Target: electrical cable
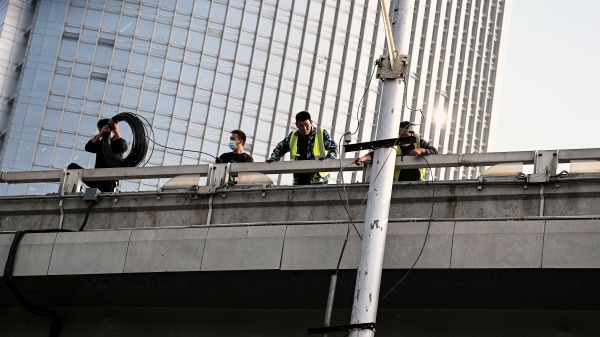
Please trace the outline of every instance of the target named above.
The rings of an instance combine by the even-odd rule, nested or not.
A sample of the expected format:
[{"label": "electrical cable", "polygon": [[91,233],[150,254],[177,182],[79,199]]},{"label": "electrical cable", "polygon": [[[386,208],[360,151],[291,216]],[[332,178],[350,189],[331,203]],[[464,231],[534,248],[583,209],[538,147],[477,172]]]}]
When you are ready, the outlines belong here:
[{"label": "electrical cable", "polygon": [[[340,159],[340,169],[339,174],[341,177],[342,184],[346,198],[346,204],[343,200],[339,190],[339,185],[337,189],[338,194],[347,213],[358,235],[360,236],[356,227],[353,219],[349,211],[349,203],[343,175],[343,168],[341,164],[341,156]],[[380,59],[378,59],[374,64],[373,70],[365,88],[363,95],[359,101],[357,112],[357,118],[358,122],[356,130],[349,135],[354,135],[359,131],[361,121],[359,113],[362,102],[368,91],[372,79]],[[339,268],[350,233],[350,225],[349,223],[346,235],[338,261],[335,274],[337,276]],[[424,119],[425,118],[421,109],[411,109],[406,105],[407,95],[407,80],[402,79],[405,83],[403,103],[404,106],[411,111],[419,111]],[[425,246],[433,214],[434,200],[432,200],[432,209],[425,239],[422,249],[413,266],[415,265],[420,257]],[[373,180],[376,180],[384,167],[392,152],[389,152],[383,164]],[[399,132],[400,136],[405,129],[411,126],[410,123]],[[407,273],[390,291],[400,283],[408,274],[408,271]],[[361,208],[368,196],[368,191],[361,204]],[[434,198],[433,176],[432,174],[432,186],[433,196]],[[343,138],[347,133],[345,133],[340,139],[340,147]],[[397,146],[398,139],[392,147]],[[431,172],[431,167],[426,159],[425,159],[429,167]],[[343,306],[345,307],[347,303]]]},{"label": "electrical cable", "polygon": [[[340,169],[339,174],[338,174],[341,179],[343,189],[345,197],[345,201],[341,194],[339,186],[340,185],[336,185],[336,189],[346,212],[347,213],[352,225],[354,228],[359,238],[362,240],[362,237],[359,232],[356,226],[354,219],[351,214],[349,210],[349,199],[347,194],[345,180],[344,182],[343,169],[346,167],[342,167],[342,160],[341,155],[339,161]],[[340,141],[338,146],[342,147],[341,146],[342,139],[349,133],[347,132],[340,137]],[[349,230],[346,236],[346,242],[348,238]],[[340,258],[341,261],[341,255]],[[339,261],[338,264],[339,267]],[[336,273],[337,275],[337,270]]]},{"label": "electrical cable", "polygon": [[[424,155],[422,157],[428,165],[431,176],[432,184],[432,208],[423,244],[419,253],[415,261],[411,267],[407,272],[380,300],[382,300],[401,282],[405,279],[416,264],[420,258],[424,249],[429,232],[434,209],[435,201],[434,178],[432,168]],[[342,183],[346,197],[346,204],[342,202],[344,207],[352,222],[356,231],[358,232],[354,224],[354,221],[348,209],[349,205],[348,197],[346,192],[343,174],[343,168],[341,165],[341,157],[340,159],[340,172]],[[346,236],[338,262],[335,275],[337,276],[339,267],[349,235],[350,231],[349,223]],[[406,105],[407,89],[407,83],[404,79],[405,85],[403,104],[406,108],[412,111],[419,111],[424,119],[425,118],[421,109],[411,109]],[[389,152],[373,180],[374,181],[378,178],[385,164],[390,157],[392,152]],[[399,131],[400,136],[404,130],[413,125],[418,125],[410,123]],[[362,205],[368,196],[368,192],[360,205]],[[398,146],[397,141],[391,146],[394,147]],[[341,145],[342,139],[345,135],[340,138],[340,147]],[[353,135],[358,131],[358,125],[356,131],[351,135]],[[342,198],[338,188],[338,195]],[[358,116],[358,109],[357,111],[357,118]],[[359,120],[359,124],[360,126],[360,118]],[[361,102],[364,97],[363,95]]]},{"label": "electrical cable", "polygon": [[[110,140],[103,143],[105,159],[112,167],[132,167],[139,166],[145,158],[149,148],[149,142],[152,143],[150,154],[145,162],[140,166],[145,166],[149,161],[154,151],[154,145],[167,149],[185,152],[193,152],[203,154],[212,157],[217,162],[218,158],[208,153],[201,151],[184,149],[171,147],[157,143],[154,139],[154,131],[149,122],[145,117],[131,112],[123,112],[111,118],[115,122],[125,121],[130,127],[132,131],[133,137],[130,151],[126,158],[122,159],[118,158],[112,151],[110,147]],[[142,123],[142,118],[147,124]]]},{"label": "electrical cable", "polygon": [[[339,174],[341,178],[343,188],[345,197],[345,203],[340,191],[339,184],[336,189],[346,212],[351,222],[347,225],[347,229],[344,241],[336,267],[335,276],[337,277],[339,269],[345,250],[349,237],[351,230],[350,226],[352,226],[356,232],[359,238],[362,240],[362,237],[356,226],[355,222],[349,210],[349,199],[347,194],[345,181],[343,175],[342,158],[341,155],[339,160],[340,166],[340,170]],[[361,121],[359,113],[361,104],[369,89],[370,84],[374,75],[376,67],[373,67],[373,70],[365,87],[365,89],[361,98],[359,101],[357,109],[357,125],[356,130],[352,133],[347,132],[342,135],[339,142],[338,141],[338,145],[341,149],[343,139],[347,134],[353,135],[357,133],[360,127]],[[377,60],[374,64],[377,65]]]},{"label": "electrical cable", "polygon": [[[361,120],[359,114],[360,107],[364,98],[368,92],[370,84],[377,68],[376,66],[379,64],[380,60],[374,62],[375,67],[373,67],[373,70],[365,87],[365,90],[358,104],[357,113],[357,120],[358,122],[356,130],[352,133],[346,132],[340,137],[339,146],[342,147],[342,139],[347,135],[353,135],[357,133],[359,129]],[[346,204],[344,201],[339,191],[339,185],[337,189],[338,194],[347,213],[358,236],[362,241],[362,238],[356,226],[353,218],[349,211],[349,199],[347,195],[346,186],[343,175],[343,171],[344,167],[342,167],[341,162],[341,155],[340,157],[340,169],[339,174],[341,177],[342,185],[346,199]],[[340,256],[341,261],[342,256]],[[363,201],[364,204],[364,198]]]},{"label": "electrical cable", "polygon": [[154,141],[154,131],[150,123],[145,117],[141,115],[135,114],[137,117],[142,119],[147,123],[143,125],[145,126],[148,125],[147,129],[149,129],[151,135],[148,135],[148,132],[147,135],[147,139],[152,142],[151,151],[150,150],[150,155],[147,156],[147,160],[146,161],[142,166],[145,166],[149,161],[153,154],[154,150],[154,145],[156,144]]},{"label": "electrical cable", "polygon": [[404,92],[403,103],[402,105],[410,111],[419,111],[419,112],[424,120],[425,118],[425,117],[422,111],[423,110],[419,108],[415,109],[408,107],[407,103],[408,87],[408,83],[407,78],[403,78],[401,79],[404,83]]},{"label": "electrical cable", "polygon": [[91,208],[94,202],[90,201],[88,203],[88,207],[82,224],[80,226],[78,231],[83,231],[84,228],[86,224],[87,223]]},{"label": "electrical cable", "polygon": [[211,157],[215,159],[216,162],[218,159],[218,157],[216,157],[208,153],[201,151],[196,150],[192,150],[176,148],[171,147],[167,146],[157,143],[152,139],[148,139],[154,144],[164,148],[178,151],[187,152],[193,152],[203,154]]},{"label": "electrical cable", "polygon": [[[403,78],[402,80],[404,81],[405,85],[405,89],[404,96],[403,105],[406,106],[407,87],[407,83]],[[400,130],[399,135],[401,135],[403,131],[410,127],[412,125],[419,125],[417,124],[412,123],[408,122],[410,123],[402,129]],[[381,172],[381,171],[385,165],[382,165],[381,165],[380,169],[372,180],[375,181],[379,176]],[[387,156],[384,161],[384,164],[385,164],[390,157],[392,152],[389,152]],[[398,138],[391,147],[395,147],[397,146]],[[368,195],[368,192],[363,200],[363,204],[366,199]],[[374,64],[378,64],[379,60],[378,61]],[[383,82],[384,84],[385,86],[385,82]],[[409,110],[413,110],[411,109],[409,108]],[[371,160],[373,159],[372,157]]]},{"label": "electrical cable", "polygon": [[[346,295],[344,304],[342,307],[342,308],[346,308],[348,307],[348,303],[352,293],[355,287],[356,282],[354,278],[354,282],[352,282],[351,288],[350,286]],[[337,325],[342,325],[342,321],[344,317],[344,313],[342,312],[340,312],[339,320]],[[347,319],[350,320],[350,318]]]},{"label": "electrical cable", "polygon": [[[345,238],[340,253],[334,274],[337,279],[342,259],[344,254],[351,230],[351,226],[354,228],[359,238],[362,240],[362,238],[357,228],[356,227],[355,222],[349,210],[349,199],[346,192],[345,185],[343,178],[343,168],[341,164],[342,161],[341,156],[339,160],[340,166],[340,172],[343,188],[344,186],[344,192],[346,197],[345,202],[340,192],[339,185],[336,185],[336,190],[344,208],[351,222],[352,223],[348,223]],[[346,133],[340,138],[339,147],[341,145],[342,140]]]},{"label": "electrical cable", "polygon": [[104,158],[110,167],[136,167],[143,161],[147,153],[148,147],[146,128],[137,115],[129,112],[122,112],[110,119],[116,123],[124,121],[130,126],[133,136],[129,153],[125,158],[121,158],[120,154],[113,153],[111,145],[112,145],[111,137],[103,137],[103,143],[102,141]]},{"label": "electrical cable", "polygon": [[16,232],[9,250],[4,270],[3,277],[5,283],[8,289],[25,308],[32,313],[39,316],[50,317],[53,319],[52,320],[49,337],[58,337],[61,329],[62,323],[56,310],[37,306],[28,300],[19,290],[13,282],[13,274],[17,252],[18,246],[25,234],[30,233],[43,233],[66,232],[72,232],[71,230],[63,229],[48,229],[44,230],[21,230]]},{"label": "electrical cable", "polygon": [[[351,223],[348,223],[346,233],[340,254],[338,260],[334,274],[337,279],[339,271],[340,266],[342,261],[351,230],[351,226],[354,228],[359,238],[362,240],[362,237],[359,232],[357,228],[354,220],[349,210],[349,199],[346,191],[345,184],[343,176],[343,168],[341,164],[342,160],[340,156],[339,164],[340,163],[340,174],[345,196],[345,204],[340,191],[339,185],[337,185],[336,191],[337,191],[343,206],[347,213]],[[345,307],[347,303],[347,298],[344,306]],[[342,139],[344,136],[340,140],[340,145]]]},{"label": "electrical cable", "polygon": [[[354,220],[349,210],[349,199],[347,194],[346,185],[344,180],[343,171],[345,167],[342,166],[342,159],[340,155],[339,163],[340,165],[339,177],[340,176],[345,197],[345,201],[341,194],[339,184],[336,188],[338,195],[351,222],[348,225],[344,241],[336,267],[335,276],[337,277],[341,263],[349,237],[351,230],[350,226],[352,225],[361,241],[362,237],[357,228]],[[359,114],[360,106],[369,89],[371,81],[375,72],[376,67],[374,67],[362,97],[359,102],[357,112],[357,118],[358,122],[356,130],[352,133],[348,132],[341,136],[338,144],[341,148],[343,138],[347,135],[353,135],[358,132],[360,125],[360,118]],[[344,307],[346,307],[350,292],[349,290]],[[360,206],[362,207],[366,199],[366,195]],[[374,63],[378,65],[379,60]]]},{"label": "electrical cable", "polygon": [[[358,131],[361,123],[361,119],[359,113],[361,104],[369,90],[369,87],[378,65],[379,60],[374,62],[375,67],[374,67],[369,78],[366,84],[365,89],[361,98],[358,103],[357,112],[356,111],[357,119],[358,124],[355,131],[351,133],[347,132],[340,138],[339,145],[340,149],[342,145],[342,139],[347,135],[355,135]],[[341,155],[340,158],[340,169],[339,174],[341,178],[343,188],[346,199],[345,205],[338,186],[338,194],[353,226],[358,236],[362,241],[362,238],[356,226],[353,218],[349,211],[349,202],[346,190],[346,185],[344,181],[343,172],[343,168],[341,164]],[[341,261],[341,255],[340,258]]]},{"label": "electrical cable", "polygon": [[[201,151],[195,150],[191,150],[176,148],[171,147],[160,144],[155,142],[154,139],[154,132],[152,127],[149,128],[152,132],[152,137],[147,138],[155,145],[157,145],[164,148],[173,150],[177,151],[188,152],[193,152],[206,155],[211,157],[217,161],[218,157],[216,157],[208,153]],[[151,124],[142,116],[138,116],[144,119],[149,126]]]},{"label": "electrical cable", "polygon": [[435,196],[434,179],[433,172],[431,166],[425,157],[426,156],[421,156],[427,163],[431,176],[432,196],[432,200],[431,211],[425,236],[422,246],[418,255],[414,262],[409,269],[398,282],[394,284],[387,293],[380,298],[379,303],[381,303],[411,272],[419,260],[424,250],[427,240],[429,233],[434,212],[435,200]]},{"label": "electrical cable", "polygon": [[[379,176],[387,161],[390,157],[393,152],[389,152],[384,161],[373,180],[375,181]],[[414,124],[409,124],[400,130],[399,135],[401,135],[403,131],[410,127],[410,126]],[[399,145],[398,144],[399,139],[397,139],[391,147],[394,148]],[[405,155],[403,154],[402,154],[401,157]],[[373,157],[370,159],[373,160]]]},{"label": "electrical cable", "polygon": [[365,89],[361,98],[359,101],[357,108],[357,119],[358,123],[356,129],[351,135],[355,135],[358,131],[361,123],[361,119],[359,113],[362,102],[364,99],[369,90],[369,87],[374,75],[380,60],[378,58],[378,60],[374,62],[375,67],[373,67],[373,69],[367,83],[365,87]]},{"label": "electrical cable", "polygon": [[[408,92],[407,93],[408,84],[407,80],[404,78],[400,79],[404,82],[404,94],[402,106],[406,108],[411,111],[418,111],[420,112],[423,119],[425,118],[424,113],[423,115],[422,109],[411,109],[406,103]],[[405,127],[401,129],[399,134],[401,135],[404,130],[413,125],[420,125],[409,122],[410,124]],[[379,170],[373,179],[374,180],[376,180],[381,172],[382,168],[383,170],[384,165],[381,165],[380,169]],[[386,158],[384,162],[385,163],[389,158],[391,154],[391,151]],[[397,141],[391,146],[393,147],[397,146]],[[430,169],[431,174],[434,172]],[[365,200],[368,195],[368,193],[365,197]],[[364,203],[364,198],[363,201]]]}]

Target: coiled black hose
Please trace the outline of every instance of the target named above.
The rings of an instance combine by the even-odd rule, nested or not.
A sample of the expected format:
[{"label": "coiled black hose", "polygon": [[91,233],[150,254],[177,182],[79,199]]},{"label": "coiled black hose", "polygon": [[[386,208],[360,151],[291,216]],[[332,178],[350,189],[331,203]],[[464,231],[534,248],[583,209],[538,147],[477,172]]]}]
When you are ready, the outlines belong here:
[{"label": "coiled black hose", "polygon": [[106,162],[112,167],[137,167],[144,159],[148,150],[148,139],[146,129],[146,127],[136,114],[128,112],[122,112],[111,118],[115,122],[126,122],[130,127],[132,131],[133,137],[130,148],[130,152],[124,159],[111,151],[111,144],[110,137],[107,137],[109,141],[103,141],[103,152]]}]

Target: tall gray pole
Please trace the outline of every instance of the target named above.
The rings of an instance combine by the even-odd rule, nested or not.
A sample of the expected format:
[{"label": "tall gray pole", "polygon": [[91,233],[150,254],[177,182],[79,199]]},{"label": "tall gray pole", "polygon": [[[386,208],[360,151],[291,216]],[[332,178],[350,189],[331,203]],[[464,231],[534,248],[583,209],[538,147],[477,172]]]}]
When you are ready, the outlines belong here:
[{"label": "tall gray pole", "polygon": [[[361,254],[357,275],[351,319],[351,324],[375,323],[377,314],[380,285],[392,187],[394,166],[396,157],[394,148],[380,148],[375,151],[373,160],[367,206],[362,239]],[[377,140],[389,139],[398,137],[405,82],[397,78],[384,78],[384,85],[377,129]],[[391,28],[394,44],[399,55],[408,55],[412,19],[414,6],[414,0],[393,0],[390,10],[391,16]],[[349,337],[359,337],[374,336],[374,331],[368,329],[352,330]]]}]

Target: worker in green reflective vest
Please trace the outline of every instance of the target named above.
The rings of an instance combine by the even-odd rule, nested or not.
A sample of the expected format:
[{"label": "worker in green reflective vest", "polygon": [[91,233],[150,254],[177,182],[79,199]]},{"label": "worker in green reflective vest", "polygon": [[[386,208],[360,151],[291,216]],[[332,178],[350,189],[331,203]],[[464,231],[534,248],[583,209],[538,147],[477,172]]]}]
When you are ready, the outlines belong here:
[{"label": "worker in green reflective vest", "polygon": [[[438,154],[437,149],[432,146],[425,140],[421,139],[420,135],[415,133],[411,129],[414,124],[404,120],[400,125],[400,129],[399,136],[404,137],[409,137],[414,136],[416,140],[411,144],[405,144],[396,146],[396,156],[401,156],[405,155],[414,156],[420,156]],[[422,181],[425,177],[425,169],[396,169],[394,172],[394,181]],[[370,153],[356,159],[354,164],[359,165],[371,162],[375,153],[370,151]]]},{"label": "worker in green reflective vest", "polygon": [[[296,116],[296,127],[299,129],[293,131],[283,140],[277,144],[270,157],[267,161],[268,163],[281,160],[286,153],[290,151],[290,160],[313,160],[318,158],[320,160],[337,158],[337,145],[325,129],[316,127],[313,123],[310,114],[306,111],[300,111]],[[294,174],[294,185],[326,184],[329,179],[329,172],[317,172],[315,173],[298,173]]]}]

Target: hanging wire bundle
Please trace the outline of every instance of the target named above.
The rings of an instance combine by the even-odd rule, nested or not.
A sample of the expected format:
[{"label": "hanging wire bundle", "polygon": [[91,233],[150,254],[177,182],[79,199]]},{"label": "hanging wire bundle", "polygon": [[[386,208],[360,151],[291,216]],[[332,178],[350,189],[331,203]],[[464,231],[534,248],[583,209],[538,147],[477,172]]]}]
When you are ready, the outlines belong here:
[{"label": "hanging wire bundle", "polygon": [[144,124],[137,115],[129,112],[122,112],[111,118],[115,123],[124,121],[129,125],[132,131],[133,138],[131,142],[130,152],[126,157],[122,159],[112,152],[110,137],[108,137],[108,141],[103,142],[103,153],[107,163],[113,167],[135,167],[141,164],[146,156],[148,149],[148,139],[145,125]]}]

